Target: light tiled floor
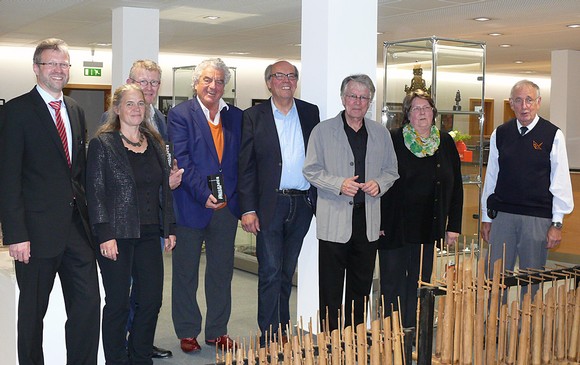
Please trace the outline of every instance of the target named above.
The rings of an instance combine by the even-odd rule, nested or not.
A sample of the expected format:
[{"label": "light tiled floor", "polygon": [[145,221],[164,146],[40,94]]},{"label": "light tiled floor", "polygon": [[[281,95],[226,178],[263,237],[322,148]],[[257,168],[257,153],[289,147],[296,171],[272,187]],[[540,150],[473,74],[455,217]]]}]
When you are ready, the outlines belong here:
[{"label": "light tiled floor", "polygon": [[[215,363],[215,348],[206,345],[203,330],[198,339],[203,351],[192,354],[187,354],[181,351],[178,340],[175,334],[171,318],[171,254],[165,254],[165,276],[163,304],[159,318],[155,340],[156,345],[173,351],[173,358],[164,360],[155,359],[153,364],[197,365]],[[232,312],[228,329],[229,334],[234,340],[243,339],[248,343],[250,335],[256,336],[257,330],[257,275],[235,269],[232,284]],[[205,266],[205,256],[202,256],[200,268],[200,288],[198,292],[198,300],[204,316],[206,306],[203,285]],[[296,317],[296,288],[294,288],[291,298],[291,316],[294,321]]]}]

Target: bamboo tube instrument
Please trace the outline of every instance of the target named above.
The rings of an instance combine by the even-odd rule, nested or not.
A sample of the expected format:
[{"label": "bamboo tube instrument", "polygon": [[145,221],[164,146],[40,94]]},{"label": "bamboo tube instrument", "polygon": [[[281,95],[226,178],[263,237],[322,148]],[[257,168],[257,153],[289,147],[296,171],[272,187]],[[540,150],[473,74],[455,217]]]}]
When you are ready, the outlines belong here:
[{"label": "bamboo tube instrument", "polygon": [[393,364],[396,365],[403,365],[404,363],[403,356],[403,352],[401,339],[403,335],[401,330],[400,319],[400,315],[398,311],[392,311],[392,321],[393,329],[392,327],[393,341],[393,355],[394,359]]},{"label": "bamboo tube instrument", "polygon": [[568,352],[568,361],[578,361],[578,348],[580,325],[580,289],[572,290],[575,295],[573,317],[573,321],[570,337],[570,344]]},{"label": "bamboo tube instrument", "polygon": [[442,328],[444,323],[445,303],[445,298],[438,298],[438,308],[437,319],[438,327],[436,335],[435,348],[435,358],[440,359],[442,354],[443,332]]},{"label": "bamboo tube instrument", "polygon": [[517,301],[513,301],[510,308],[509,331],[509,338],[508,353],[506,361],[506,365],[511,365],[515,364],[517,353],[518,321],[518,305]]},{"label": "bamboo tube instrument", "polygon": [[391,323],[391,317],[384,317],[383,320],[383,354],[384,364],[393,364],[393,339]]},{"label": "bamboo tube instrument", "polygon": [[464,335],[461,336],[462,340],[462,359],[461,364],[466,365],[471,365],[473,362],[473,335],[475,315],[475,287],[473,277],[473,252],[469,258],[469,259],[463,261],[463,272],[464,276],[463,283],[464,288],[463,305],[463,313],[464,317],[463,326]]},{"label": "bamboo tube instrument", "polygon": [[563,284],[558,287],[558,294],[556,308],[557,317],[556,340],[556,361],[562,361],[566,358],[565,345],[565,337],[566,329],[565,331],[566,295],[566,288],[564,284]]},{"label": "bamboo tube instrument", "polygon": [[506,354],[507,333],[508,323],[508,308],[507,304],[502,304],[500,311],[500,316],[498,333],[497,360],[498,363],[504,363]]},{"label": "bamboo tube instrument", "polygon": [[531,291],[529,290],[524,296],[521,319],[521,329],[519,339],[517,357],[517,365],[524,365],[528,364],[528,359],[530,346],[529,343],[530,339],[531,319]]},{"label": "bamboo tube instrument", "polygon": [[474,365],[484,365],[484,354],[483,350],[484,342],[484,321],[487,308],[485,305],[485,274],[484,276],[485,268],[485,261],[482,255],[478,261],[477,278],[476,301],[476,315],[474,329]]},{"label": "bamboo tube instrument", "polygon": [[447,292],[445,298],[445,307],[444,322],[442,325],[443,332],[442,337],[443,344],[442,345],[442,353],[441,360],[442,364],[451,364],[453,352],[453,339],[454,317],[455,312],[454,303],[454,295],[455,267],[453,266],[448,266],[447,271],[446,284],[447,282]]},{"label": "bamboo tube instrument", "polygon": [[486,339],[485,343],[486,349],[486,360],[489,365],[495,363],[496,357],[496,346],[497,330],[499,303],[499,299],[500,283],[503,261],[502,259],[498,259],[494,264],[494,276],[492,280],[491,296],[489,308],[489,313],[487,323]]},{"label": "bamboo tube instrument", "polygon": [[543,303],[542,298],[543,296],[541,291],[537,291],[535,295],[532,310],[532,345],[531,349],[532,351],[532,357],[531,361],[532,365],[541,365],[542,344],[543,322],[542,324],[543,316]]}]

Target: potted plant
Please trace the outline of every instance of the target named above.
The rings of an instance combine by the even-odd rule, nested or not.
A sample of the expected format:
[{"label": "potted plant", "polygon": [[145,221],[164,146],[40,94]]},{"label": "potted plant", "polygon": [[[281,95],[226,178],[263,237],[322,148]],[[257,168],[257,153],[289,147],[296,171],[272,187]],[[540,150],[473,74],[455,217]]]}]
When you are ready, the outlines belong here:
[{"label": "potted plant", "polygon": [[458,151],[460,155],[461,156],[467,149],[467,147],[464,141],[471,139],[471,135],[467,134],[465,134],[457,130],[453,130],[449,132],[449,134],[453,139],[455,142]]}]

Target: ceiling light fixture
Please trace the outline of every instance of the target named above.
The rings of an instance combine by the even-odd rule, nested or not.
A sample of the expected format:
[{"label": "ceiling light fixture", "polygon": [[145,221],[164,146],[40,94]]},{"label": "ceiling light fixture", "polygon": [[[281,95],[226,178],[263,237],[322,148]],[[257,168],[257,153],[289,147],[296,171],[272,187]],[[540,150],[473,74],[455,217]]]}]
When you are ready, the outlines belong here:
[{"label": "ceiling light fixture", "polygon": [[513,46],[510,44],[500,44],[499,47],[502,48],[508,48]]},{"label": "ceiling light fixture", "polygon": [[228,53],[228,54],[235,55],[247,55],[251,53],[249,52],[233,51],[229,52]]},{"label": "ceiling light fixture", "polygon": [[221,18],[218,16],[205,16],[202,18],[210,20],[216,20]]},{"label": "ceiling light fixture", "polygon": [[478,18],[474,18],[473,20],[481,22],[490,21],[491,19],[492,18],[484,17],[476,17]]},{"label": "ceiling light fixture", "polygon": [[566,26],[569,28],[580,28],[580,24],[570,24]]},{"label": "ceiling light fixture", "polygon": [[493,37],[502,36],[503,34],[504,33],[499,33],[495,32],[493,33],[489,33],[488,35]]},{"label": "ceiling light fixture", "polygon": [[93,42],[88,44],[93,47],[95,46],[102,47],[111,47],[112,45],[112,43],[98,42]]},{"label": "ceiling light fixture", "polygon": [[522,64],[525,62],[521,60],[515,60],[514,63],[517,64]]}]

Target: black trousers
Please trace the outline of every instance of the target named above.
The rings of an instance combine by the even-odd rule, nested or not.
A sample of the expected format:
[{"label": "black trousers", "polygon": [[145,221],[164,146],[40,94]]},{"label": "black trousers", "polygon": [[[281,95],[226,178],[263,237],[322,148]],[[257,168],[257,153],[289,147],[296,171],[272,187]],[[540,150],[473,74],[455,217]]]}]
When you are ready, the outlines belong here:
[{"label": "black trousers", "polygon": [[67,352],[67,364],[96,365],[99,336],[100,310],[100,299],[95,254],[88,241],[79,215],[75,210],[72,214],[70,225],[64,225],[58,229],[69,228],[69,234],[64,251],[56,257],[46,258],[31,257],[28,265],[16,260],[15,265],[16,276],[20,292],[18,308],[18,347],[19,365],[43,365],[44,361],[42,346],[43,332],[43,320],[49,304],[49,298],[57,273],[61,283],[67,317],[65,328],[65,337]]},{"label": "black trousers", "polygon": [[[379,249],[381,294],[383,297],[385,308],[385,315],[391,315],[391,308],[401,311],[402,324],[404,328],[415,327],[416,321],[417,294],[421,256],[421,244],[405,244],[401,247],[393,249]],[[423,247],[423,260],[422,281],[429,282],[433,267],[434,244],[425,244]],[[399,300],[401,305],[400,309],[398,304]]]},{"label": "black trousers", "polygon": [[[117,239],[117,245],[119,253],[116,261],[110,260],[98,254],[98,260],[106,296],[105,305],[103,309],[102,332],[104,353],[107,365],[129,364],[127,349],[131,360],[130,364],[152,364],[151,354],[158,316],[162,302],[163,280],[163,264],[162,253],[159,247],[159,231],[158,226],[156,231],[142,229],[140,239]],[[133,287],[137,295],[135,312],[132,326],[126,346],[126,328],[130,305],[131,277],[133,281]]]},{"label": "black trousers", "polygon": [[[344,326],[352,325],[352,316],[354,316],[354,326],[365,321],[364,315],[365,307],[365,298],[368,298],[372,284],[373,273],[376,259],[377,245],[376,241],[369,242],[366,235],[365,206],[353,209],[352,236],[346,243],[339,243],[319,240],[319,292],[320,314],[321,319],[326,322],[326,317],[328,312],[328,320],[327,324],[330,330],[337,329],[339,325],[338,319],[340,315],[344,317]],[[344,313],[339,312],[342,304],[345,275],[346,277],[346,288],[344,298]]]}]

